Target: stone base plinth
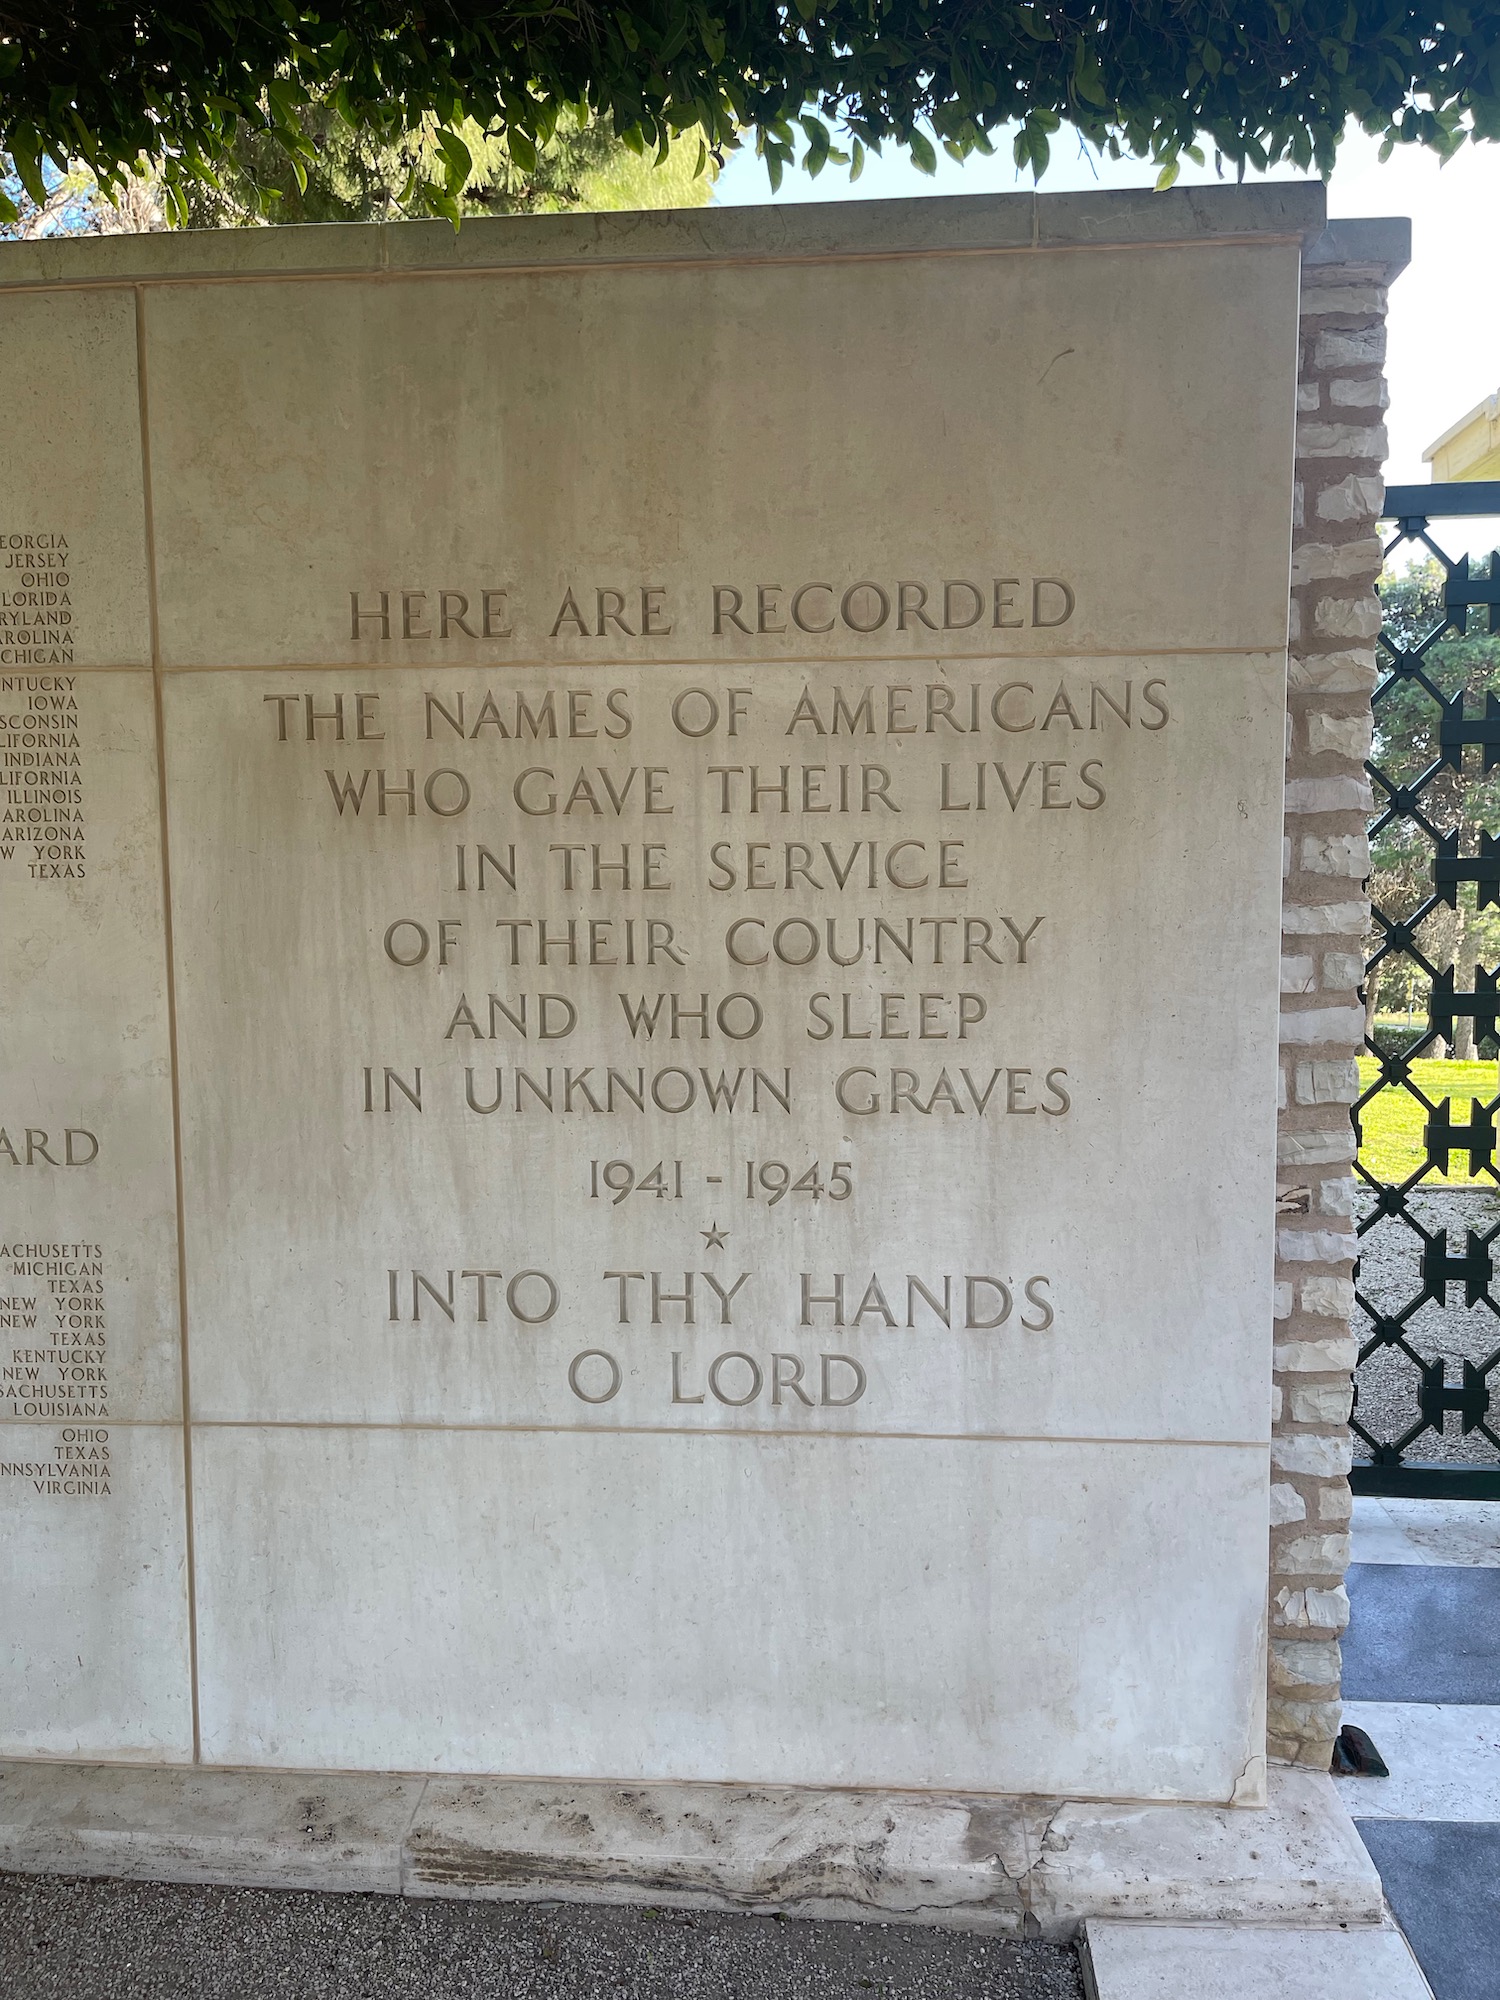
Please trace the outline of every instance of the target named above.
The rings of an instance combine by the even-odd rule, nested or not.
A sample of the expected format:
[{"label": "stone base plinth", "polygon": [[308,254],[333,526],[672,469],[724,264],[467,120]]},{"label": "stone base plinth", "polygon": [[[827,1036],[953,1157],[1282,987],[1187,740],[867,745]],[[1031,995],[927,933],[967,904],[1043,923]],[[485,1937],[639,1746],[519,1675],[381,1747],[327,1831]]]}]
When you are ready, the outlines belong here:
[{"label": "stone base plinth", "polygon": [[661,1784],[621,1785],[502,1779],[16,1762],[0,1764],[0,1870],[399,1894],[662,1904],[845,1919],[917,1921],[1002,1934],[1070,1937],[1088,1917],[1165,1923],[1378,1924],[1383,1910],[1379,1878],[1328,1778],[1303,1771],[1273,1770],[1265,1809],[1111,1805],[1071,1801]]}]

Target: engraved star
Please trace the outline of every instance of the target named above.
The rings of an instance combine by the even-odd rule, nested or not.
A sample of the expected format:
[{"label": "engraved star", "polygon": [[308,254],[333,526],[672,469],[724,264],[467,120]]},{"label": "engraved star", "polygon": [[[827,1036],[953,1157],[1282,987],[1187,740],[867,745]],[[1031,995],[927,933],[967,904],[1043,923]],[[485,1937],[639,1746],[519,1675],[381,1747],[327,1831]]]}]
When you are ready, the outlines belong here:
[{"label": "engraved star", "polygon": [[720,1227],[715,1221],[708,1230],[700,1232],[704,1239],[707,1248],[717,1250],[725,1247],[728,1232]]}]

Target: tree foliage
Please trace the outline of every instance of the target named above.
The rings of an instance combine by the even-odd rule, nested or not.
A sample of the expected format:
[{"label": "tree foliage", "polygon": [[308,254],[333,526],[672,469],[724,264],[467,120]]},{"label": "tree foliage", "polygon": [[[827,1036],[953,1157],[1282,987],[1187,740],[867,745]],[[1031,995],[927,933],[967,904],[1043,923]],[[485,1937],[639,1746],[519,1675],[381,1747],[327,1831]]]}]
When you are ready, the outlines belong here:
[{"label": "tree foliage", "polygon": [[[431,122],[390,142],[347,124],[325,105],[311,107],[302,124],[313,148],[299,175],[272,133],[243,124],[212,182],[192,181],[185,189],[187,223],[196,227],[224,227],[262,220],[291,223],[376,221],[449,212],[433,198],[442,188],[443,154]],[[472,163],[466,184],[455,195],[464,215],[702,205],[710,197],[711,177],[693,175],[694,156],[683,141],[675,142],[665,163],[644,160],[617,141],[606,119],[583,124],[566,112],[549,140],[529,154],[527,168],[519,167],[504,137],[487,135],[471,120],[458,130]]]},{"label": "tree foliage", "polygon": [[244,124],[269,134],[294,162],[311,165],[310,108],[327,103],[346,124],[385,145],[426,126],[437,148],[430,205],[454,217],[473,164],[463,125],[502,135],[523,174],[565,115],[607,117],[627,145],[663,155],[673,135],[697,133],[700,163],[753,130],[774,182],[798,152],[814,174],[833,159],[858,172],[866,150],[893,141],[931,171],[935,140],[957,159],[988,150],[994,129],[1013,124],[1016,162],[1040,173],[1063,124],[1106,152],[1153,158],[1165,183],[1203,138],[1230,164],[1261,167],[1280,160],[1327,169],[1346,123],[1447,154],[1468,136],[1500,137],[1500,13],[1491,0],[1439,7],[1394,0],[993,0],[638,0],[604,9],[587,0],[314,0],[0,0],[0,144],[37,200],[44,157],[81,160],[108,186],[143,158],[162,161],[169,200],[178,203],[191,182],[210,182]]},{"label": "tree foliage", "polygon": [[[325,106],[312,106],[303,120],[313,151],[295,174],[288,154],[266,130],[243,123],[211,181],[190,180],[181,191],[172,219],[200,229],[259,223],[367,222],[432,215],[431,190],[442,157],[430,124],[388,143],[348,125]],[[472,156],[471,176],[457,198],[463,215],[700,206],[710,199],[713,173],[696,173],[688,141],[675,141],[665,162],[635,154],[617,140],[605,120],[582,126],[569,113],[523,173],[502,136],[486,136],[471,122],[459,132]],[[0,154],[0,191],[15,211],[11,220],[0,219],[0,240],[153,231],[170,227],[159,162],[107,193],[87,167],[43,163],[45,200],[34,201],[5,157]]]},{"label": "tree foliage", "polygon": [[[1415,678],[1394,684],[1376,707],[1373,763],[1396,784],[1409,784],[1439,766],[1421,792],[1422,811],[1443,829],[1461,825],[1466,833],[1500,830],[1500,769],[1483,771],[1475,751],[1466,751],[1463,770],[1442,765],[1440,739],[1441,708],[1430,693]],[[1481,630],[1484,611],[1470,612],[1470,630],[1465,636],[1451,630],[1422,657],[1422,673],[1446,701],[1463,692],[1468,717],[1483,716],[1486,694],[1500,694],[1500,637]],[[1436,559],[1428,557],[1381,581],[1381,605],[1386,628],[1403,648],[1412,649],[1450,617],[1444,605],[1445,572]],[[1376,852],[1394,859],[1415,837],[1407,823],[1397,819],[1377,843]]]}]

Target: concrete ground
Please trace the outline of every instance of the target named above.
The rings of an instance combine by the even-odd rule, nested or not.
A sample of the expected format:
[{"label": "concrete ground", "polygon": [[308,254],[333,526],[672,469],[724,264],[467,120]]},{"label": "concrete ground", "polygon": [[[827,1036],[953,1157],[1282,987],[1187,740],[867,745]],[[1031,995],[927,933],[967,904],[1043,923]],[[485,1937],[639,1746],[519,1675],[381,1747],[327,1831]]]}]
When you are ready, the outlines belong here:
[{"label": "concrete ground", "polygon": [[1366,1730],[1391,1770],[1387,1779],[1343,1778],[1338,1787],[1381,1876],[1387,1896],[1438,2000],[1496,2000],[1500,1984],[1500,1503],[1360,1499],[1354,1505],[1350,1627],[1344,1646],[1345,1718]]},{"label": "concrete ground", "polygon": [[1074,1948],[984,1939],[911,1926],[799,1921],[654,1909],[432,1900],[2,1875],[0,1879],[0,1995],[10,2000],[402,2000],[814,2000],[1084,2000]]}]

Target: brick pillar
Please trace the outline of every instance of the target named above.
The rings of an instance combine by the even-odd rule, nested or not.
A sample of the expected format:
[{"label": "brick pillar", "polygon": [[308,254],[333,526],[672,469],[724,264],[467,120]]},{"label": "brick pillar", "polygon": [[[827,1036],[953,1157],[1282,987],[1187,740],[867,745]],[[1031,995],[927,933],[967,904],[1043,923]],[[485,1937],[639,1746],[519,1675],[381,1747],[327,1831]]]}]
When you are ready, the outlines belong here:
[{"label": "brick pillar", "polygon": [[1339,1722],[1340,1636],[1347,1622],[1351,1372],[1353,1368],[1353,1138],[1348,1108],[1357,1093],[1356,1057],[1363,1040],[1362,972],[1367,921],[1370,699],[1376,680],[1378,537],[1386,451],[1384,363],[1387,286],[1408,260],[1409,226],[1402,221],[1334,222],[1304,255],[1292,574],[1286,788],[1271,1515],[1268,1755],[1327,1770]]}]

